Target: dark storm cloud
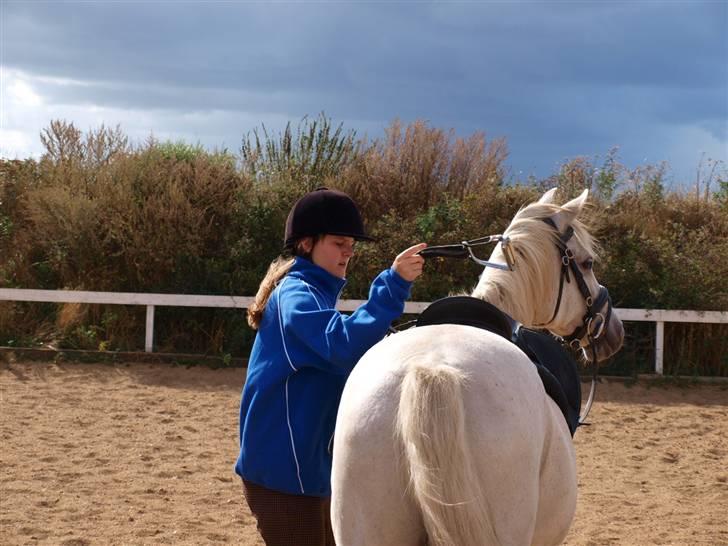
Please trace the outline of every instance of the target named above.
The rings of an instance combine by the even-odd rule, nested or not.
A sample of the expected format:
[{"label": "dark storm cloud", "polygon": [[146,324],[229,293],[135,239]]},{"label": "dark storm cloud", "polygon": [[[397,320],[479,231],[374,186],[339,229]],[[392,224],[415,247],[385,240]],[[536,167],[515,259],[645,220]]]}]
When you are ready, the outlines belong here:
[{"label": "dark storm cloud", "polygon": [[561,2],[454,2],[450,3],[260,2],[7,2],[4,7],[2,65],[31,74],[77,81],[48,81],[36,90],[48,103],[94,105],[125,109],[187,112],[226,111],[260,115],[261,123],[272,113],[294,120],[324,110],[336,120],[383,126],[396,117],[409,121],[422,117],[436,126],[457,129],[460,134],[484,129],[492,136],[504,135],[525,169],[548,170],[566,156],[601,153],[625,141],[646,143],[636,155],[654,156],[662,142],[654,135],[668,127],[698,127],[725,145],[728,83],[728,5],[724,2]]}]

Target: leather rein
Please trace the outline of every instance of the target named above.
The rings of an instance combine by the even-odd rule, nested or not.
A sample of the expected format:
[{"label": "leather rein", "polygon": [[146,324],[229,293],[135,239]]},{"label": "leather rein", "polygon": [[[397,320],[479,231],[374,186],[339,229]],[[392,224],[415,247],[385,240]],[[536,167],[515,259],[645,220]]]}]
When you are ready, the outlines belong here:
[{"label": "leather rein", "polygon": [[[579,425],[584,425],[594,400],[598,380],[597,346],[611,318],[612,304],[607,288],[601,285],[595,300],[592,296],[573,253],[567,244],[574,234],[573,226],[569,226],[564,233],[560,233],[554,221],[550,217],[542,220],[553,227],[558,236],[557,246],[561,261],[561,269],[558,295],[553,315],[549,321],[535,327],[544,327],[555,319],[560,309],[564,285],[571,282],[570,276],[574,277],[576,284],[586,303],[586,311],[581,324],[570,334],[564,337],[555,336],[563,343],[575,350],[580,348],[580,340],[586,336],[590,355],[584,350],[588,360],[591,355],[592,373],[590,393],[582,414],[579,418]],[[503,270],[513,271],[515,266],[514,254],[508,237],[499,234],[479,238],[457,244],[434,246],[423,249],[419,254],[426,258],[437,257],[467,258],[485,267],[492,267]],[[493,242],[500,242],[506,260],[506,264],[487,261],[477,258],[472,251],[472,247],[487,244]],[[599,311],[606,303],[606,315]]]}]

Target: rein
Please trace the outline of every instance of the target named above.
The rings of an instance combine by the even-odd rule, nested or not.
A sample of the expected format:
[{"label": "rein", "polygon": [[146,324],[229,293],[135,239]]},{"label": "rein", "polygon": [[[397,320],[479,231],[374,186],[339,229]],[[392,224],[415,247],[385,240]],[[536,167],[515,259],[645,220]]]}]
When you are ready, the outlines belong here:
[{"label": "rein", "polygon": [[[579,425],[584,425],[594,400],[598,379],[597,344],[610,320],[612,311],[612,303],[607,288],[600,285],[596,299],[593,298],[573,253],[566,245],[575,232],[570,225],[562,235],[551,217],[542,220],[553,227],[559,238],[557,245],[561,259],[561,270],[558,295],[553,315],[548,322],[535,326],[543,327],[554,320],[558,314],[563,293],[564,281],[570,283],[570,270],[585,301],[587,310],[582,320],[582,324],[566,337],[558,337],[562,343],[568,345],[575,350],[580,348],[580,339],[586,336],[591,355],[592,375],[590,393],[582,414],[579,418]],[[426,258],[435,257],[467,258],[485,267],[491,267],[502,270],[513,271],[515,266],[514,254],[508,237],[499,234],[479,238],[455,244],[427,247],[418,253]],[[487,244],[493,242],[500,242],[506,261],[506,265],[477,258],[472,251],[472,247]],[[607,304],[606,316],[597,311]]]},{"label": "rein", "polygon": [[[456,244],[433,246],[421,250],[418,254],[426,258],[431,257],[468,258],[476,263],[485,267],[491,267],[502,270],[512,271],[514,266],[515,260],[509,238],[499,234],[477,238]],[[496,263],[477,258],[473,252],[472,247],[500,241],[507,264]]]}]

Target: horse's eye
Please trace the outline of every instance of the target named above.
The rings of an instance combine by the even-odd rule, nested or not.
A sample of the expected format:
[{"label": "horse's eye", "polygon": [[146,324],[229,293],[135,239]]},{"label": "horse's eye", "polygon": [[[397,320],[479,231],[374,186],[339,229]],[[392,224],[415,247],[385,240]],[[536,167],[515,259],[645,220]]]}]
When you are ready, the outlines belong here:
[{"label": "horse's eye", "polygon": [[589,258],[582,263],[582,267],[587,270],[591,270],[593,267],[593,259]]}]

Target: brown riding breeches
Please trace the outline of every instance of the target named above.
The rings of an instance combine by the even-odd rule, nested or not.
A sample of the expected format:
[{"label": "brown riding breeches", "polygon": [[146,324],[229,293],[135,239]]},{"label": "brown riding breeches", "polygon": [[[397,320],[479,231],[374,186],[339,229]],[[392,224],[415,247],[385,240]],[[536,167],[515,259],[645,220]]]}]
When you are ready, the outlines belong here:
[{"label": "brown riding breeches", "polygon": [[330,517],[330,499],[318,497],[288,494],[275,491],[247,481],[243,480],[244,494],[251,511],[257,520],[257,527],[267,546],[335,546]]}]

